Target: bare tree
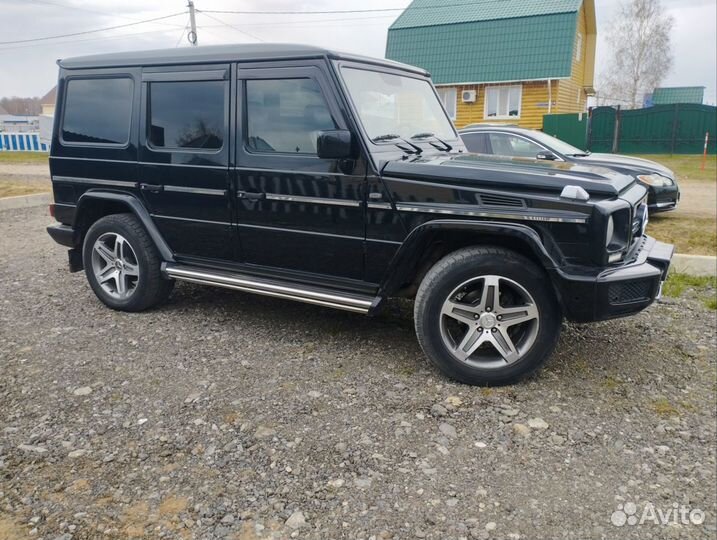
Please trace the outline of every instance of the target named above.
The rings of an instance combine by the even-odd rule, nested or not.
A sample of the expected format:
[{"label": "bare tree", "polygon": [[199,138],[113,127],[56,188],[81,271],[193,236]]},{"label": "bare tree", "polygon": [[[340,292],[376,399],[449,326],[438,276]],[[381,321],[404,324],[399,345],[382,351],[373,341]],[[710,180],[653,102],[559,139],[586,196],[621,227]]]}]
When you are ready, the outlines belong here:
[{"label": "bare tree", "polygon": [[641,107],[643,94],[650,92],[662,82],[672,67],[671,33],[675,20],[663,11],[660,0],[625,0],[620,6],[619,12],[611,22],[607,40],[612,48],[608,62],[602,74],[602,83],[599,89],[599,102],[608,103],[620,102],[624,107],[633,108]]}]

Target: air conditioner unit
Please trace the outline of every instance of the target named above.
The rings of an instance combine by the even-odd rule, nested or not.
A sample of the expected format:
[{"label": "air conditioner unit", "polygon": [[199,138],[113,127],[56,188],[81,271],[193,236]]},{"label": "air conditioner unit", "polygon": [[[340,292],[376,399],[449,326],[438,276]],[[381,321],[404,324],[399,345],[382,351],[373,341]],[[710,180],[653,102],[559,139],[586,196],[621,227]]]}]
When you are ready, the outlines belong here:
[{"label": "air conditioner unit", "polygon": [[475,103],[477,99],[477,94],[476,90],[467,90],[462,92],[462,99],[463,103]]}]

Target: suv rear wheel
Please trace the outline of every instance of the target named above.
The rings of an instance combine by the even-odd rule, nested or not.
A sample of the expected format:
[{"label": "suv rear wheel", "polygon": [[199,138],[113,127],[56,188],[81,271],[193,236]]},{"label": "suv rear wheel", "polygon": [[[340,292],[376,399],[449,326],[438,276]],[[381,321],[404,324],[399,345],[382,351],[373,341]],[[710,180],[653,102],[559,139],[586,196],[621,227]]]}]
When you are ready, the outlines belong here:
[{"label": "suv rear wheel", "polygon": [[496,385],[512,383],[538,370],[555,348],[560,333],[561,321],[560,309],[544,272],[528,259],[510,250],[491,247],[474,247],[460,250],[450,254],[434,265],[421,283],[415,302],[415,324],[419,342],[426,355],[447,375],[463,383],[475,385]]},{"label": "suv rear wheel", "polygon": [[134,312],[145,310],[167,299],[175,282],[163,278],[161,274],[161,258],[153,242],[138,219],[133,214],[116,214],[101,218],[91,226],[85,237],[83,248],[83,259],[88,282],[98,298],[109,307],[117,310]]}]

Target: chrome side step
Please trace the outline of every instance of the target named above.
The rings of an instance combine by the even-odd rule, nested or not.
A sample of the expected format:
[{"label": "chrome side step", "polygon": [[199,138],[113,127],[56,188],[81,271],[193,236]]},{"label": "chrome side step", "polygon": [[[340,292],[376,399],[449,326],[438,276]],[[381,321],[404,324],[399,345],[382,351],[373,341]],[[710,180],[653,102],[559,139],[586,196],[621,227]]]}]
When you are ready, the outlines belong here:
[{"label": "chrome side step", "polygon": [[191,266],[172,263],[164,263],[162,267],[163,272],[168,278],[206,285],[210,285],[268,296],[293,300],[328,307],[364,314],[368,314],[376,309],[381,299],[380,297],[365,296],[297,284],[224,271],[212,270]]}]

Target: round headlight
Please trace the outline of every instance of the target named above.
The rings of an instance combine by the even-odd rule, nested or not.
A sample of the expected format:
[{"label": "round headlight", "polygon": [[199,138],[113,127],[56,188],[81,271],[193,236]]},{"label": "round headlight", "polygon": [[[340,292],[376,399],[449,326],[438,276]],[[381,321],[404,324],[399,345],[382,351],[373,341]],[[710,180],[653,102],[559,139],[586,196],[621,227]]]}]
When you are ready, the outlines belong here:
[{"label": "round headlight", "polygon": [[649,175],[639,175],[637,178],[642,182],[649,185],[653,186],[662,187],[669,186],[673,185],[673,181],[669,178],[658,174],[653,174]]},{"label": "round headlight", "polygon": [[606,234],[605,244],[606,248],[609,246],[611,242],[614,235],[614,220],[613,216],[610,216],[608,220]]}]

